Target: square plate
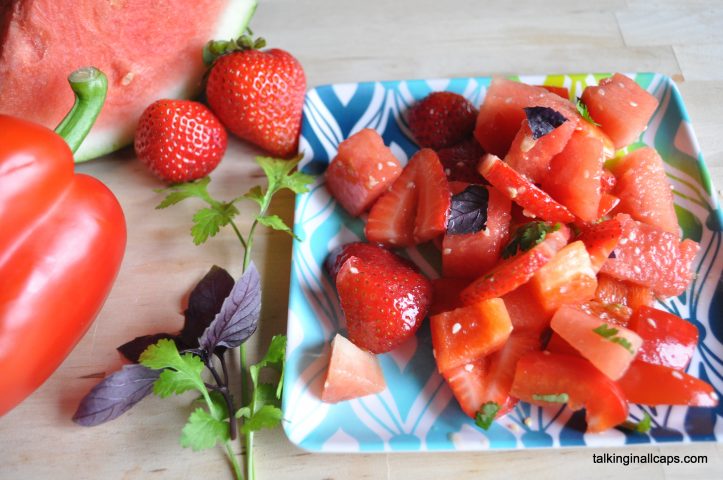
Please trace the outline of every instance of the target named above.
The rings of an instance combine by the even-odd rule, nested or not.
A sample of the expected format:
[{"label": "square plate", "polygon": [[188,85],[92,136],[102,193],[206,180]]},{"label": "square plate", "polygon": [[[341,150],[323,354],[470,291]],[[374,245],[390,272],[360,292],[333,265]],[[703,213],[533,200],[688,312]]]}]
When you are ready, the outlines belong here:
[{"label": "square plate", "polygon": [[[283,404],[285,430],[290,440],[306,450],[332,452],[419,451],[479,450],[571,446],[613,446],[638,443],[712,441],[723,439],[723,408],[647,407],[631,406],[631,418],[639,420],[645,410],[652,416],[652,428],[648,435],[617,429],[600,434],[585,434],[584,411],[572,412],[565,407],[550,409],[522,403],[485,432],[475,427],[471,419],[463,414],[442,378],[436,373],[427,321],[415,337],[393,352],[379,356],[388,387],[383,393],[332,405],[321,402],[319,397],[328,362],[329,341],[345,327],[334,286],[322,265],[329,251],[338,245],[363,238],[363,219],[352,218],[329,196],[321,174],[309,192],[296,197],[294,232],[303,240],[294,244],[289,304],[287,360]],[[659,74],[642,73],[628,75],[659,99],[660,105],[640,141],[656,148],[666,162],[666,171],[674,188],[676,212],[685,236],[701,243],[701,250],[693,265],[698,275],[684,294],[657,306],[691,320],[700,330],[700,343],[687,372],[712,383],[720,396],[723,385],[723,301],[721,239],[723,217],[679,91],[670,78]],[[403,164],[417,150],[402,114],[406,108],[432,91],[447,90],[462,94],[476,105],[481,103],[492,78],[458,78],[450,79],[374,82],[320,86],[309,91],[305,99],[300,147],[304,172],[322,174],[343,139],[364,128],[375,128]],[[565,86],[578,97],[586,85],[595,84],[609,73],[573,75],[523,76],[513,78],[530,84]],[[429,244],[402,252],[431,277],[437,277],[440,265],[439,252]]]}]

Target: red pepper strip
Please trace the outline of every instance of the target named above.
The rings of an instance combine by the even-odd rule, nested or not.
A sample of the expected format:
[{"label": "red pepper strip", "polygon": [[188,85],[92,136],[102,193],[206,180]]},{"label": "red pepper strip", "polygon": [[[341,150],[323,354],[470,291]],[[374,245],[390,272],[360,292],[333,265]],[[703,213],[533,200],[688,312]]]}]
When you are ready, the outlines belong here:
[{"label": "red pepper strip", "polygon": [[63,137],[39,125],[0,114],[0,250],[0,415],[5,414],[42,384],[62,362],[87,330],[103,305],[119,269],[126,243],[126,229],[124,215],[116,198],[106,186],[91,176],[74,173],[73,154],[69,145],[77,148],[92,124],[103,103],[106,88],[105,77],[95,69],[83,69],[68,78],[79,100],[58,129]]}]

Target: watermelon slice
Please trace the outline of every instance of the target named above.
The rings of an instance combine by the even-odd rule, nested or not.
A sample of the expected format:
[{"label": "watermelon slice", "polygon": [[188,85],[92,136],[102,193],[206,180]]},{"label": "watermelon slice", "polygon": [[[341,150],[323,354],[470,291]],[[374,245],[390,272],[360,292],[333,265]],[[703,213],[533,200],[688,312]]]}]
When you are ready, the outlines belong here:
[{"label": "watermelon slice", "polygon": [[258,0],[188,0],[173,2],[150,2],[143,0],[126,0],[122,2],[74,2],[51,0],[18,0],[0,9],[0,83],[5,91],[13,94],[0,96],[0,113],[20,117],[54,129],[73,104],[73,94],[67,87],[66,76],[81,66],[94,65],[108,76],[108,95],[103,109],[95,125],[76,154],[77,161],[87,160],[110,152],[130,143],[138,119],[144,108],[157,99],[189,97],[198,91],[204,68],[202,53],[205,43],[214,38],[229,39],[243,32],[255,9]]},{"label": "watermelon slice", "polygon": [[322,401],[332,403],[378,393],[384,390],[386,386],[380,365],[376,356],[359,348],[338,333],[332,341],[331,357],[321,396]]}]

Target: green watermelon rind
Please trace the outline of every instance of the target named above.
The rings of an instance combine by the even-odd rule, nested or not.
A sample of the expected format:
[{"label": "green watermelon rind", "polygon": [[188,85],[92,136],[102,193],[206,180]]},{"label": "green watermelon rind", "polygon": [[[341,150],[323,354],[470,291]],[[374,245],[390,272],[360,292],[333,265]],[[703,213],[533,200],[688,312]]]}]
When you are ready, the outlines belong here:
[{"label": "green watermelon rind", "polygon": [[[85,162],[116,151],[132,143],[135,127],[135,122],[130,122],[121,126],[107,126],[102,129],[93,128],[75,155],[76,162]],[[257,7],[258,0],[230,0],[229,4],[221,18],[211,39],[228,39],[237,37],[245,31]],[[199,94],[200,78],[184,78],[177,84],[159,93],[159,98],[191,98]]]}]

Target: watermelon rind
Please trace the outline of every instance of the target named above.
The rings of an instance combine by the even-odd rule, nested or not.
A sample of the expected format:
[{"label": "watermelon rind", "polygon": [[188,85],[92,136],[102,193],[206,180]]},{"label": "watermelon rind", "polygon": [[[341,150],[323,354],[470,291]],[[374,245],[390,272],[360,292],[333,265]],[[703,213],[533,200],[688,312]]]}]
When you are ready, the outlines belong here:
[{"label": "watermelon rind", "polygon": [[[133,119],[120,125],[109,125],[102,127],[94,127],[88,135],[75,155],[75,162],[85,162],[121,149],[132,142],[137,119]],[[243,33],[252,17],[258,4],[258,0],[229,0],[228,6],[219,19],[211,39],[229,39],[237,37]],[[163,90],[158,92],[158,98],[191,98],[198,95],[203,65],[200,61],[198,74],[183,79]],[[203,54],[199,50],[199,59]]]}]

